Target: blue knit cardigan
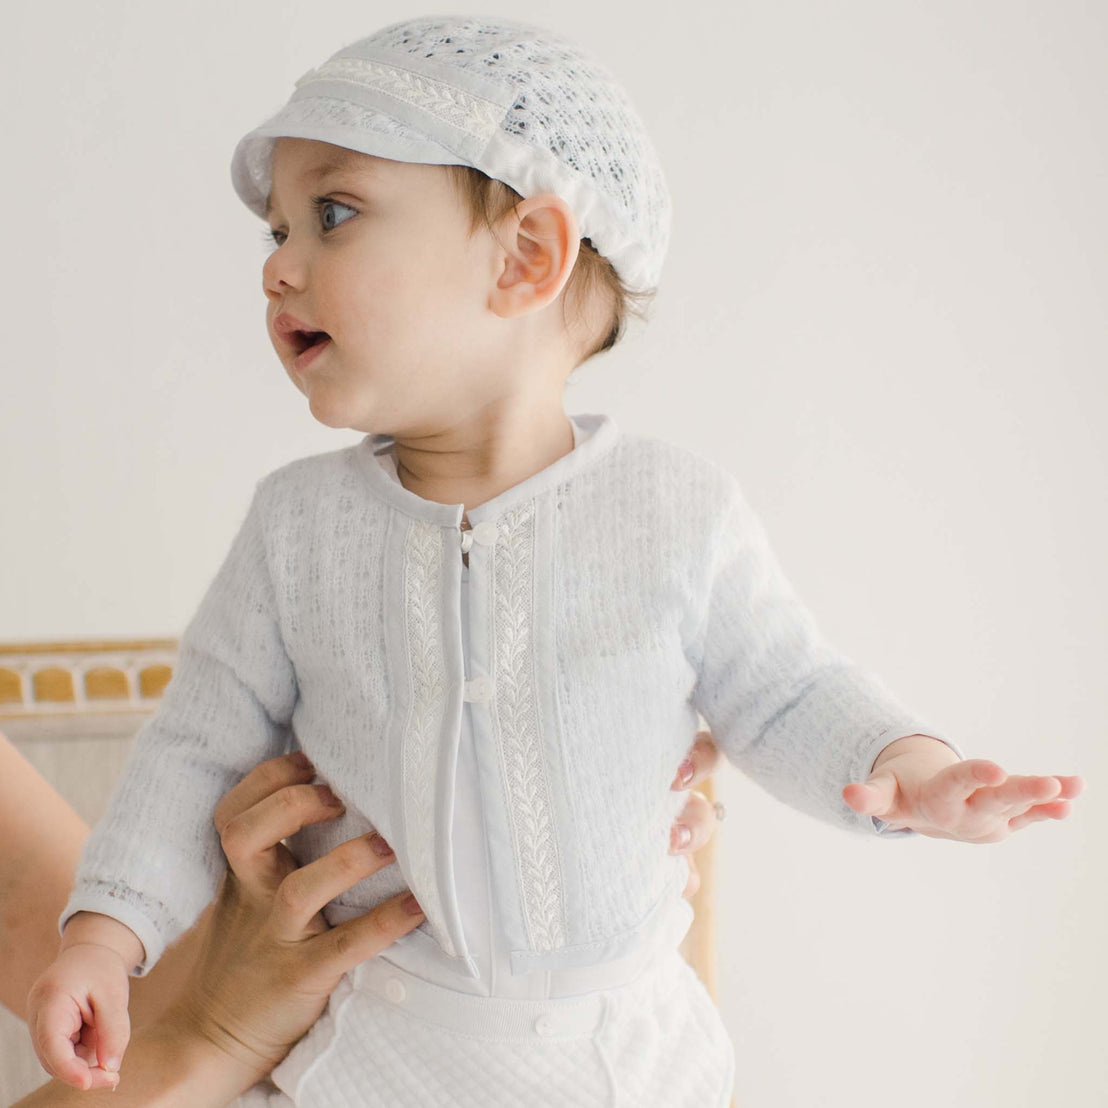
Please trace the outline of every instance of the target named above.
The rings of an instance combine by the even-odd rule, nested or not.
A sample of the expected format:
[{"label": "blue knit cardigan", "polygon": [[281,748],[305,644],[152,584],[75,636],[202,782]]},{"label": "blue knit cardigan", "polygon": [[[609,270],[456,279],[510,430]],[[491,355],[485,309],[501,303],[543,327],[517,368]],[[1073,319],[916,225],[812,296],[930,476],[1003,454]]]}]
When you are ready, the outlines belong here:
[{"label": "blue knit cardigan", "polygon": [[[410,887],[427,918],[400,941],[468,976],[479,976],[462,933],[452,862],[453,793],[463,699],[471,702],[494,894],[514,973],[588,965],[622,956],[670,931],[688,875],[685,856],[668,854],[670,825],[687,797],[669,786],[703,716],[727,759],[781,801],[825,823],[871,836],[885,833],[882,822],[854,813],[839,795],[846,783],[865,780],[879,751],[899,737],[919,732],[955,744],[897,701],[879,679],[827,645],[779,567],[761,525],[730,472],[694,452],[649,436],[621,433],[610,415],[578,414],[576,448],[541,471],[468,512],[472,533],[461,531],[464,506],[427,501],[390,479],[373,455],[392,444],[387,434],[288,464],[259,480],[240,530],[181,640],[176,669],[157,712],[139,731],[106,812],[89,837],[59,929],[76,910],[102,912],[130,926],[145,946],[144,975],[214,897],[226,862],[211,818],[218,799],[258,762],[299,746],[346,805],[344,816],[300,831],[288,844],[301,863],[320,857],[338,843],[376,827],[396,851],[396,861],[331,902],[324,915],[335,925]],[[470,673],[463,673],[460,596],[463,545],[469,546]]]}]

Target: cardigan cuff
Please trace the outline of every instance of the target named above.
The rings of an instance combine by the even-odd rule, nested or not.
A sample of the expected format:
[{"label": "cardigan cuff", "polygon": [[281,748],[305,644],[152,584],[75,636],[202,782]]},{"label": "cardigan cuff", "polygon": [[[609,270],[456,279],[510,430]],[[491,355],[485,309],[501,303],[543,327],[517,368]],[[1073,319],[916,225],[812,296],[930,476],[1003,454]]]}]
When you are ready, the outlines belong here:
[{"label": "cardigan cuff", "polygon": [[135,907],[105,892],[89,891],[74,891],[67,903],[58,921],[59,935],[63,933],[67,920],[79,911],[95,912],[112,918],[131,929],[143,945],[145,957],[129,974],[134,977],[143,977],[152,969],[164,951],[165,943],[146,915]]}]

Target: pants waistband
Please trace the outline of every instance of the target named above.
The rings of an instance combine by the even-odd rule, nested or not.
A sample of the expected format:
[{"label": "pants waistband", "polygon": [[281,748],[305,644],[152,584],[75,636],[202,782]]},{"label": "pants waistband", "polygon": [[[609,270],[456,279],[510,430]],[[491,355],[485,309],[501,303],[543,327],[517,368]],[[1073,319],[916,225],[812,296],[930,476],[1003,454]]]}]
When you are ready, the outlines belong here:
[{"label": "pants waistband", "polygon": [[372,958],[354,968],[352,976],[353,988],[359,992],[367,992],[400,1011],[445,1028],[481,1037],[530,1040],[577,1037],[598,1032],[608,1011],[614,1005],[643,1002],[657,991],[671,988],[685,963],[677,949],[663,951],[627,983],[577,995],[543,999],[480,996],[461,992],[429,982],[380,958]]}]

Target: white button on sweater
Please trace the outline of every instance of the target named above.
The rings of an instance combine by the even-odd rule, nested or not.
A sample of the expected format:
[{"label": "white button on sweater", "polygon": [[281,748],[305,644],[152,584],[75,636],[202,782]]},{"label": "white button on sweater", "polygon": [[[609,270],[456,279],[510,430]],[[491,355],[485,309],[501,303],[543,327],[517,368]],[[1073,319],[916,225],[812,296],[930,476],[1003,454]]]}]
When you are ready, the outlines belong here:
[{"label": "white button on sweater", "polygon": [[[695,734],[699,709],[728,760],[782,801],[833,826],[872,835],[881,827],[850,810],[839,795],[846,783],[865,779],[880,749],[900,736],[922,732],[949,741],[895,699],[879,679],[827,645],[774,559],[762,528],[730,472],[690,451],[648,436],[622,434],[608,415],[573,416],[583,441],[552,465],[467,513],[476,538],[469,551],[469,661],[471,673],[488,676],[490,697],[470,706],[499,926],[513,973],[591,966],[630,954],[669,928],[688,873],[684,857],[668,854],[670,824],[687,796],[668,787]],[[462,506],[426,501],[390,478],[374,455],[390,446],[389,436],[369,435],[357,445],[291,462],[260,480],[232,547],[182,637],[177,667],[157,714],[143,726],[105,815],[85,844],[75,887],[59,923],[78,910],[100,911],[130,925],[146,947],[146,972],[213,898],[225,863],[211,816],[220,797],[256,763],[299,744],[347,807],[343,817],[304,829],[289,844],[302,862],[376,826],[396,851],[396,861],[328,905],[329,922],[345,920],[410,886],[428,918],[398,943],[457,973],[478,976],[464,937],[450,849],[455,777],[465,688],[460,607]]]}]

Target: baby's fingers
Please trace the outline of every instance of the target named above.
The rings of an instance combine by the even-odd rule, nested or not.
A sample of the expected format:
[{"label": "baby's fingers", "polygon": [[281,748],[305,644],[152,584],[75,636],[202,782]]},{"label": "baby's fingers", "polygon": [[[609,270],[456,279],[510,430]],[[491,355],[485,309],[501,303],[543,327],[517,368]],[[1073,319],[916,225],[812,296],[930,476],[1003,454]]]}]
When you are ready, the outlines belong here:
[{"label": "baby's fingers", "polygon": [[96,1058],[101,1068],[111,1074],[117,1073],[130,1038],[130,1024],[126,1004],[114,1003],[98,1003],[94,998],[92,1002],[95,1031]]},{"label": "baby's fingers", "polygon": [[85,1023],[82,1029],[79,1040],[75,1046],[76,1055],[87,1062],[90,1067],[97,1067],[98,1063],[96,1047],[97,1040],[95,1027]]},{"label": "baby's fingers", "polygon": [[1010,831],[1015,831],[1033,822],[1048,819],[1062,820],[1070,813],[1071,806],[1068,800],[1057,800],[1049,803],[1034,806],[1026,812],[1009,820],[1008,827]]},{"label": "baby's fingers", "polygon": [[92,1086],[88,1062],[77,1056],[75,1045],[81,1036],[84,1023],[80,1009],[72,997],[58,992],[43,999],[35,1015],[31,1030],[34,1049],[42,1067],[51,1076],[80,1090],[89,1090]]}]

